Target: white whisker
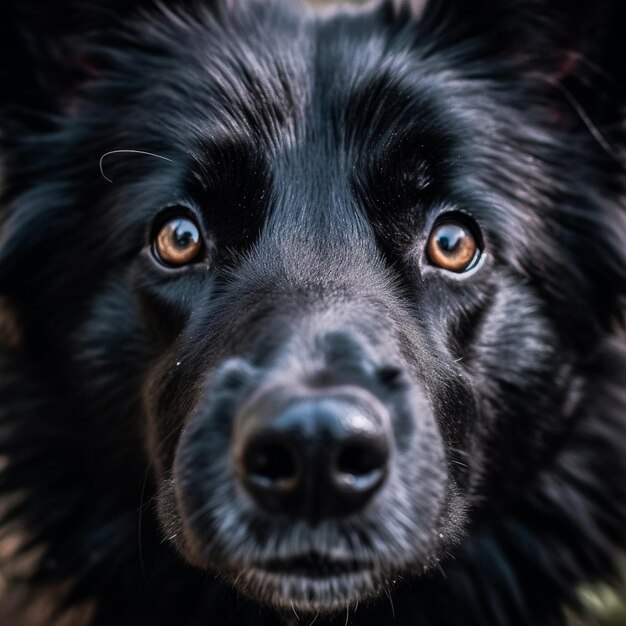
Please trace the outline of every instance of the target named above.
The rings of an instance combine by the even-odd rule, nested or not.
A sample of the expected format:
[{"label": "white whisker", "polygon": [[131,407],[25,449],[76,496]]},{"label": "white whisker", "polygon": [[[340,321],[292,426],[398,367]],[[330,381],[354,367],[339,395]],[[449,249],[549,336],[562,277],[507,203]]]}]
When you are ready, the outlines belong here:
[{"label": "white whisker", "polygon": [[101,156],[99,163],[100,172],[103,178],[110,183],[113,183],[113,180],[106,176],[105,171],[104,173],[103,163],[106,158],[114,154],[133,154],[149,156],[169,162],[174,162],[169,158],[164,156],[149,152],[140,150],[124,149],[119,149],[107,152]]},{"label": "white whisker", "polygon": [[294,614],[298,622],[299,620],[300,622],[300,618],[298,614],[295,609],[295,607],[293,602],[291,602],[291,607]]},{"label": "white whisker", "polygon": [[385,593],[387,596],[389,600],[393,617],[395,620],[396,616],[394,603],[392,597],[392,596],[388,587],[385,587]]},{"label": "white whisker", "polygon": [[309,625],[309,626],[313,626],[317,620],[320,614],[320,612],[318,611],[312,621]]},{"label": "white whisker", "polygon": [[570,90],[561,83],[559,82],[553,84],[563,95],[578,115],[595,140],[606,153],[617,161],[620,159],[619,155],[587,113],[581,104]]}]

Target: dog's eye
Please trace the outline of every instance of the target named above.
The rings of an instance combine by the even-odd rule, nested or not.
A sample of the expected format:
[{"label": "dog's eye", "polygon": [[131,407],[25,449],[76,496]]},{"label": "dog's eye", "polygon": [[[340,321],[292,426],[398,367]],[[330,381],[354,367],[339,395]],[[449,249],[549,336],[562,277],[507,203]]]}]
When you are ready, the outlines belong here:
[{"label": "dog's eye", "polygon": [[478,261],[481,253],[476,238],[468,227],[460,221],[446,221],[437,225],[432,232],[427,243],[427,254],[430,261],[433,265],[451,272],[460,273],[473,269]]},{"label": "dog's eye", "polygon": [[176,267],[192,263],[198,259],[203,249],[203,241],[198,227],[192,220],[186,217],[176,217],[166,222],[159,230],[153,244],[154,254],[165,265]]}]

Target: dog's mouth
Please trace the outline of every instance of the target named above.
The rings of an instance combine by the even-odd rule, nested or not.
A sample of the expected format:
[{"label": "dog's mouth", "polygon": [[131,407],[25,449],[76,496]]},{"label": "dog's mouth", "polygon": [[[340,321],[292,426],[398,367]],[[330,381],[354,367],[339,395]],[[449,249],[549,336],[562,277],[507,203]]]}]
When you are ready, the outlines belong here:
[{"label": "dog's mouth", "polygon": [[338,559],[329,557],[313,552],[286,558],[273,558],[246,568],[244,573],[236,576],[236,586],[243,591],[279,608],[305,613],[329,613],[340,610],[365,598],[377,595],[383,573],[373,562],[355,559]]},{"label": "dog's mouth", "polygon": [[300,577],[307,577],[313,579],[322,579],[361,573],[375,569],[371,562],[352,559],[334,559],[315,552],[308,553],[285,559],[269,559],[258,568],[270,574]]}]

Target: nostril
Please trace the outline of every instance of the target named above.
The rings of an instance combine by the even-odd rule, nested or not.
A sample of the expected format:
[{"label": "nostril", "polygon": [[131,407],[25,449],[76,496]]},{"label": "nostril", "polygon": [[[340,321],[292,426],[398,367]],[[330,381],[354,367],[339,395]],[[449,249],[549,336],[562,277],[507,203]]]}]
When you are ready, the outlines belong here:
[{"label": "nostril", "polygon": [[390,366],[383,366],[378,369],[377,374],[379,381],[384,385],[394,389],[401,388],[404,382],[404,374],[403,370],[397,367],[389,365]]},{"label": "nostril", "polygon": [[356,492],[367,492],[377,486],[385,475],[388,457],[387,447],[381,443],[373,441],[352,442],[345,445],[341,448],[337,456],[333,473],[333,478],[336,484],[345,490]]},{"label": "nostril", "polygon": [[343,448],[339,455],[337,463],[337,468],[340,472],[359,476],[380,468],[381,462],[380,455],[371,449],[357,444],[352,444]]},{"label": "nostril", "polygon": [[285,443],[261,441],[252,443],[245,452],[243,460],[244,471],[247,478],[259,485],[268,488],[286,490],[294,487],[298,479],[299,469],[295,454]]}]

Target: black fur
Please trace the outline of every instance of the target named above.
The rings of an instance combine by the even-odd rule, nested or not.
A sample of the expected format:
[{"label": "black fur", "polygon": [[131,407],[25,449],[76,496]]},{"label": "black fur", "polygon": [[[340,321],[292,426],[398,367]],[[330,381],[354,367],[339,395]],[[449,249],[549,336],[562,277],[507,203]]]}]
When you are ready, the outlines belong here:
[{"label": "black fur", "polygon": [[[4,568],[10,581],[0,614],[10,624],[128,625],[317,623],[530,626],[563,624],[563,608],[579,611],[576,592],[582,582],[614,579],[626,521],[626,353],[622,329],[626,274],[626,219],[624,211],[624,81],[623,10],[616,1],[479,0],[384,1],[364,7],[314,10],[286,0],[122,2],[14,0],[4,4],[0,24],[0,97],[3,180],[0,279],[3,311],[0,395],[0,438]],[[319,524],[260,517],[237,491],[227,468],[231,423],[242,401],[264,384],[299,385],[312,379],[345,381],[372,389],[394,416],[397,470],[379,499],[357,519]],[[372,560],[375,572],[360,585],[345,582],[307,599],[289,579],[274,587],[249,574],[252,563],[281,551],[303,552],[333,548]],[[451,213],[476,223],[484,251],[480,266],[466,275],[449,275],[427,263],[424,241],[439,215]],[[182,203],[198,219],[207,241],[207,261],[173,272],[157,265],[149,241],[169,208]]]}]

